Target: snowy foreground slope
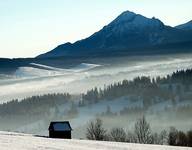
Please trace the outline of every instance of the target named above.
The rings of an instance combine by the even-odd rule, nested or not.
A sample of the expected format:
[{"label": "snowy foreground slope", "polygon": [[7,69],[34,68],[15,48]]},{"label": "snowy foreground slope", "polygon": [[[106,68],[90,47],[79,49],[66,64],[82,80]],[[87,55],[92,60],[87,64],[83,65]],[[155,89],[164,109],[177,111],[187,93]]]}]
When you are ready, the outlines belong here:
[{"label": "snowy foreground slope", "polygon": [[108,142],[98,141],[78,140],[73,140],[51,139],[47,138],[39,137],[31,135],[17,133],[7,132],[0,132],[0,150],[188,150],[192,149],[192,148],[178,147],[165,146],[149,145],[134,144],[124,143]]}]

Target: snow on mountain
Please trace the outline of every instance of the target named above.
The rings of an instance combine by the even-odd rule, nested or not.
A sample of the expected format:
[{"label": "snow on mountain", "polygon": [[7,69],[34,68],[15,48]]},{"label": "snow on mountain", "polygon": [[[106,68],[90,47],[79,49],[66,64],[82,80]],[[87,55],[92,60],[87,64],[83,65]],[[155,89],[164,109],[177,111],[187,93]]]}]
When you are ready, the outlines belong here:
[{"label": "snow on mountain", "polygon": [[174,28],[185,30],[192,30],[192,20],[188,22],[177,26]]},{"label": "snow on mountain", "polygon": [[128,143],[112,142],[100,141],[96,141],[80,140],[74,139],[70,140],[66,139],[52,139],[44,137],[40,137],[26,134],[9,132],[0,132],[0,149],[3,150],[33,150],[31,149],[38,150],[88,150],[188,150],[191,148],[181,147],[166,146],[156,145],[149,145]]},{"label": "snow on mountain", "polygon": [[[160,20],[155,18],[156,17],[150,18],[148,18],[143,16],[139,14],[136,14],[132,12],[128,11],[127,11],[125,12],[124,12],[120,15],[112,22],[107,26],[104,29],[104,35],[106,38],[104,39],[107,39],[109,37],[118,37],[117,41],[120,40],[125,41],[123,40],[127,40],[123,43],[121,43],[121,46],[127,42],[126,47],[136,47],[140,45],[150,44],[154,45],[156,44],[160,44],[164,39],[160,32],[165,26]],[[135,44],[133,43],[135,43],[136,40],[139,43]],[[135,41],[134,40],[132,42],[132,38],[135,39]],[[131,46],[132,44],[133,44],[135,45],[133,46]]]},{"label": "snow on mountain", "polygon": [[27,67],[20,67],[16,70],[15,75],[17,77],[44,77],[53,76],[68,75],[74,73],[78,73],[82,72],[87,71],[94,68],[101,66],[97,64],[94,64],[82,63],[74,67],[69,69],[65,69],[53,67],[45,65],[33,63],[30,63],[31,67],[25,66]]},{"label": "snow on mountain", "polygon": [[31,66],[37,67],[48,70],[61,71],[67,71],[67,68],[66,70],[59,68],[49,66],[41,64],[34,63],[30,63]]},{"label": "snow on mountain", "polygon": [[[127,57],[121,58],[110,59],[110,61],[102,62],[101,60],[100,64],[105,64],[92,69],[79,72],[73,72],[74,67],[69,69],[73,70],[69,73],[56,76],[57,75],[49,76],[45,76],[43,73],[44,70],[37,70],[37,76],[31,76],[27,77],[23,75],[17,78],[5,79],[0,80],[0,95],[1,103],[12,100],[17,98],[19,99],[35,95],[50,93],[68,92],[72,94],[77,94],[85,92],[90,89],[94,87],[102,88],[104,85],[108,85],[115,82],[121,81],[125,79],[131,80],[135,77],[140,76],[149,76],[153,77],[160,76],[164,76],[173,72],[174,71],[178,70],[191,68],[192,61],[192,54],[173,56],[170,55],[168,56],[155,57],[157,56],[150,57],[140,56],[142,57],[137,57],[131,60]],[[83,64],[85,65],[80,65],[82,69],[87,69],[87,65]],[[32,74],[33,72],[32,70],[28,73]],[[43,76],[39,76],[38,73],[41,75]],[[96,66],[88,64],[91,66]],[[51,69],[47,71],[52,71]],[[25,72],[21,72],[22,74]]]},{"label": "snow on mountain", "polygon": [[191,48],[191,44],[186,45],[185,41],[190,43],[192,34],[182,30],[178,30],[172,27],[164,25],[159,19],[154,18],[148,18],[139,14],[133,13],[135,12],[125,11],[110,23],[102,28],[101,30],[95,33],[86,39],[80,40],[72,44],[70,43],[66,43],[58,46],[54,49],[44,54],[38,56],[38,58],[46,58],[64,56],[68,57],[101,56],[108,56],[125,55],[142,53],[164,53],[168,53],[166,49],[173,49],[175,52],[180,46],[183,51],[183,47]]},{"label": "snow on mountain", "polygon": [[140,27],[141,28],[149,26],[154,27],[158,27],[164,25],[161,21],[153,17],[152,19],[145,17],[139,14],[135,14],[135,13],[128,11],[123,12],[121,15],[120,15],[111,23],[108,25],[121,25],[122,23],[126,24],[130,27],[132,26],[136,28],[136,27]]},{"label": "snow on mountain", "polygon": [[28,77],[43,76],[52,76],[61,74],[58,72],[60,71],[54,71],[42,69],[40,69],[32,67],[20,67],[16,70],[15,75],[15,76],[20,77]]},{"label": "snow on mountain", "polygon": [[102,66],[98,64],[90,64],[86,63],[82,63],[78,65],[77,66],[70,69],[71,71],[78,72],[86,71],[97,67]]},{"label": "snow on mountain", "polygon": [[135,12],[126,11],[121,14],[113,21],[112,22],[111,24],[118,24],[124,22],[128,22],[132,21],[137,14],[133,13]]}]

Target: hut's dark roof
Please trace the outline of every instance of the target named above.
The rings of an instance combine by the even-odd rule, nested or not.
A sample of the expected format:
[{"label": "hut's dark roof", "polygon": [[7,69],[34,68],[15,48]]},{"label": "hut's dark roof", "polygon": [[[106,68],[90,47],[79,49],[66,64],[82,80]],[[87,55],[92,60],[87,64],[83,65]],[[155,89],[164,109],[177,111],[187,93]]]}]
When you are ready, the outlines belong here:
[{"label": "hut's dark roof", "polygon": [[58,121],[56,122],[51,122],[49,127],[48,130],[59,131],[71,131],[72,129],[70,125],[69,121]]}]

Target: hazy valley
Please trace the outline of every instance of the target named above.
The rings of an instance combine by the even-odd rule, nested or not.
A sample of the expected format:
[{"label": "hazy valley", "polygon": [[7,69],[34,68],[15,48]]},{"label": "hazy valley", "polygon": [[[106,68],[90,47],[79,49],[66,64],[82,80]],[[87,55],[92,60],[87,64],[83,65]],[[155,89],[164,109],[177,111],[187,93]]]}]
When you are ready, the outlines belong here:
[{"label": "hazy valley", "polygon": [[[160,133],[169,133],[170,126],[178,129],[177,133],[184,136],[191,130],[192,122],[192,36],[192,21],[173,27],[166,25],[160,20],[154,17],[150,18],[129,11],[125,11],[107,25],[87,38],[71,43],[64,43],[45,53],[33,58],[18,58],[12,59],[4,58],[0,58],[0,130],[34,134],[38,136],[48,136],[48,126],[51,121],[65,120],[69,120],[73,129],[72,137],[78,139],[86,139],[87,127],[90,121],[98,118],[102,120],[103,126],[108,134],[114,128],[119,128],[125,131],[130,139],[122,142],[133,142],[140,143],[137,141],[130,141],[135,131],[134,129],[139,118],[145,116],[151,127],[150,136],[154,139],[151,144],[170,144],[159,140]],[[7,132],[0,132],[0,136],[4,136],[5,139],[10,137]],[[105,139],[110,140],[109,136]],[[158,141],[155,143],[155,137]],[[182,146],[190,146],[186,144]]]},{"label": "hazy valley", "polygon": [[[70,68],[61,68],[34,63],[27,66],[19,67],[13,74],[5,75],[10,77],[2,79],[0,84],[1,98],[1,103],[8,103],[0,108],[2,114],[1,119],[4,123],[0,125],[1,130],[16,131],[28,133],[47,135],[47,127],[50,121],[55,120],[70,120],[71,123],[74,130],[73,135],[74,138],[85,138],[85,132],[87,123],[94,118],[98,117],[104,120],[104,125],[109,128],[116,127],[122,127],[127,130],[131,130],[135,122],[140,116],[144,114],[150,122],[153,130],[158,132],[163,128],[167,129],[171,126],[175,126],[179,129],[186,130],[190,129],[192,120],[189,119],[188,108],[191,109],[192,103],[190,95],[192,91],[187,92],[188,98],[185,98],[186,92],[183,91],[185,86],[180,87],[183,94],[176,93],[177,86],[177,82],[172,85],[173,91],[169,92],[174,95],[170,97],[168,89],[167,85],[162,84],[162,89],[168,92],[168,96],[160,97],[164,95],[162,92],[161,96],[154,95],[154,102],[146,107],[143,102],[143,96],[147,96],[147,93],[140,97],[140,92],[133,94],[120,94],[114,97],[101,98],[98,102],[90,102],[96,98],[87,98],[88,102],[81,106],[82,94],[86,94],[86,92],[96,87],[102,90],[106,88],[110,85],[125,80],[131,81],[135,78],[144,76],[152,78],[165,77],[178,70],[185,70],[192,67],[191,66],[192,59],[190,54],[177,55],[144,56],[124,57],[118,57],[111,59],[97,59],[98,64],[93,64],[93,61],[89,62],[83,62]],[[55,95],[54,93],[68,93],[72,96],[68,97],[60,95]],[[21,102],[15,103],[9,102],[14,99],[22,100]],[[9,112],[9,107],[15,107],[15,113],[13,110]],[[184,109],[186,107],[186,113],[179,110]],[[37,96],[42,94],[42,97],[30,97],[33,96]],[[45,94],[53,94],[51,95],[43,96]],[[182,124],[184,120],[186,124]],[[42,101],[37,102],[38,99]],[[24,114],[21,112],[27,112]],[[176,115],[177,113],[181,115]]]}]

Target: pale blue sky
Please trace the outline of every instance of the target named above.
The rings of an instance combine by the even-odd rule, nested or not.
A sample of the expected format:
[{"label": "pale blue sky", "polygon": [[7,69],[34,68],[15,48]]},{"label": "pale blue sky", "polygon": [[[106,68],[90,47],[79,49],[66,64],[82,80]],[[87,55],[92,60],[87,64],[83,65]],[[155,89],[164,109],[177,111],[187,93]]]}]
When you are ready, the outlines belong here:
[{"label": "pale blue sky", "polygon": [[87,37],[100,29],[111,21],[121,13],[126,10],[134,11],[135,12],[151,18],[154,16],[158,18],[168,25],[174,26],[192,20],[192,0],[0,0],[0,57],[7,57],[11,58],[16,57],[32,57],[50,50],[60,44],[67,42],[72,42]]}]

